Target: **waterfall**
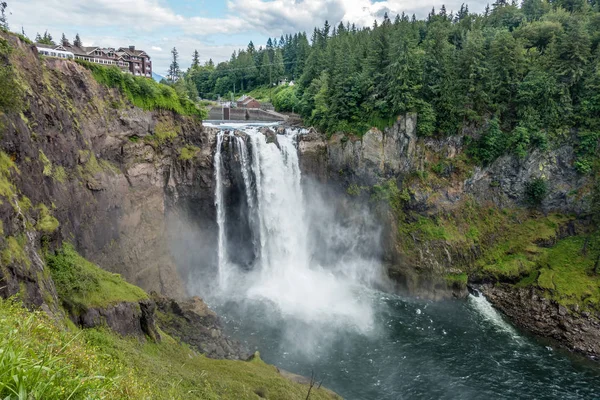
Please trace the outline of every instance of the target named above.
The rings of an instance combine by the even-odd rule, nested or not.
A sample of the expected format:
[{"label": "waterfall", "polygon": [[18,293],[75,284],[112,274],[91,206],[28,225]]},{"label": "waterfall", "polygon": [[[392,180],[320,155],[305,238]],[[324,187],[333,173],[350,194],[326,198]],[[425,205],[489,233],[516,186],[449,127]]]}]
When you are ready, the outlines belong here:
[{"label": "waterfall", "polygon": [[[218,237],[219,289],[227,301],[243,295],[242,301],[256,301],[274,305],[280,314],[294,318],[305,323],[328,322],[349,324],[363,330],[371,330],[372,314],[370,303],[356,293],[362,284],[349,277],[361,275],[350,272],[344,275],[337,272],[357,267],[366,268],[371,264],[345,263],[340,256],[340,265],[320,265],[315,256],[326,244],[319,244],[320,248],[314,248],[309,239],[311,232],[311,222],[304,193],[296,143],[297,132],[291,131],[276,136],[277,143],[273,143],[256,127],[245,127],[241,136],[219,134],[214,158],[216,179],[215,198],[219,231]],[[247,269],[233,262],[235,251],[249,242],[255,245],[254,259],[247,263],[252,265]],[[234,194],[230,198],[235,204],[226,203],[226,194],[243,187],[244,194]],[[223,158],[224,139],[229,141],[229,158]],[[242,235],[244,244],[227,237],[229,231],[236,233],[239,240]],[[248,237],[239,233],[238,226],[249,226]],[[326,205],[314,203],[315,199],[310,198],[312,208],[327,209]],[[337,237],[333,226],[327,226],[331,231],[331,237]],[[227,215],[237,216],[237,221]],[[348,257],[359,258],[349,253]],[[223,173],[228,168],[229,173]]]},{"label": "waterfall", "polygon": [[223,196],[222,171],[223,167],[222,156],[223,139],[224,135],[222,131],[218,133],[214,159],[215,187],[215,204],[217,212],[218,236],[218,273],[219,285],[222,287],[226,287],[227,283],[227,252],[225,228],[226,221],[225,206],[223,201],[224,195]]}]

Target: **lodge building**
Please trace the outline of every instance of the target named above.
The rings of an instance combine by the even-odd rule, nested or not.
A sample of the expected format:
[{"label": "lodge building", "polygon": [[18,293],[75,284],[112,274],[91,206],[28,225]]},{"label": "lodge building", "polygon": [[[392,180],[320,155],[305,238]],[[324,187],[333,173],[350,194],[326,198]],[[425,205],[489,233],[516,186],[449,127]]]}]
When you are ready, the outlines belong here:
[{"label": "lodge building", "polygon": [[39,53],[43,55],[71,59],[78,59],[98,64],[110,66],[116,66],[125,72],[128,72],[136,76],[152,77],[152,63],[149,56],[145,51],[137,49],[133,46],[125,47],[121,47],[117,49],[111,48],[103,48],[95,46],[76,46],[65,41],[60,45],[48,45],[35,43]]}]

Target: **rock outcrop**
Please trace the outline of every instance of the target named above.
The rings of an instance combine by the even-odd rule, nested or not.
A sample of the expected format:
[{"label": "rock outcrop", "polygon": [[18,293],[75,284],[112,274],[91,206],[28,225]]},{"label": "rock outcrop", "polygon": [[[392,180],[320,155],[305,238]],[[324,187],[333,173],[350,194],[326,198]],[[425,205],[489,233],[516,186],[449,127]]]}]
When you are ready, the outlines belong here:
[{"label": "rock outcrop", "polygon": [[240,343],[229,338],[222,332],[222,326],[219,318],[200,298],[194,297],[185,301],[177,301],[154,294],[153,299],[157,305],[157,317],[160,327],[167,333],[177,338],[193,347],[210,358],[244,360],[249,358],[251,354],[242,348]]},{"label": "rock outcrop", "polygon": [[503,312],[518,326],[540,336],[551,339],[563,346],[580,354],[596,359],[600,358],[600,315],[594,315],[590,312],[582,311],[576,306],[568,308],[541,296],[534,290],[530,288],[518,288],[508,285],[495,286],[491,285],[480,285],[477,286],[492,304]]},{"label": "rock outcrop", "polygon": [[83,328],[92,328],[101,326],[105,326],[116,332],[123,336],[134,336],[142,339],[147,337],[154,341],[160,341],[161,338],[155,323],[155,313],[156,305],[153,301],[145,300],[138,303],[126,302],[122,302],[115,305],[104,308],[89,308],[80,314],[75,316],[71,316],[71,320],[77,325]]}]

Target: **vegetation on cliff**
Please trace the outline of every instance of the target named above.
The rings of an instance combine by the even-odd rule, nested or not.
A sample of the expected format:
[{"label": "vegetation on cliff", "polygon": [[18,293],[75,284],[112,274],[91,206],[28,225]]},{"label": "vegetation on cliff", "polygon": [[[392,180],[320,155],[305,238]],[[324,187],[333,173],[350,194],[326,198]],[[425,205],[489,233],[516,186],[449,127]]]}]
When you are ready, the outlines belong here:
[{"label": "vegetation on cliff", "polygon": [[[43,398],[182,399],[256,398],[257,394],[275,399],[304,399],[309,388],[282,377],[275,367],[264,363],[257,354],[249,361],[216,360],[207,358],[188,346],[162,332],[160,342],[132,337],[122,337],[106,328],[80,329],[67,320],[63,323],[40,311],[27,311],[19,301],[0,299],[0,397]],[[62,248],[45,257],[61,301],[68,316],[91,307],[100,308],[123,302],[135,302],[149,298],[142,289],[127,283],[118,276],[105,271],[80,256],[70,244],[64,244]],[[312,389],[312,399],[328,399],[336,396],[323,389]]]},{"label": "vegetation on cliff", "polygon": [[64,243],[62,247],[54,252],[46,255],[46,261],[59,296],[67,310],[72,313],[84,309],[95,307],[107,307],[123,301],[130,302],[136,302],[148,298],[147,294],[139,287],[129,284],[120,276],[101,269],[78,254],[71,244]]},{"label": "vegetation on cliff", "polygon": [[186,96],[179,94],[170,86],[155,82],[154,80],[136,76],[122,72],[118,67],[107,67],[77,59],[78,63],[89,69],[96,80],[100,83],[112,88],[117,88],[122,92],[133,105],[148,110],[169,110],[184,115],[193,115],[202,118],[206,118],[206,111],[198,106]]}]

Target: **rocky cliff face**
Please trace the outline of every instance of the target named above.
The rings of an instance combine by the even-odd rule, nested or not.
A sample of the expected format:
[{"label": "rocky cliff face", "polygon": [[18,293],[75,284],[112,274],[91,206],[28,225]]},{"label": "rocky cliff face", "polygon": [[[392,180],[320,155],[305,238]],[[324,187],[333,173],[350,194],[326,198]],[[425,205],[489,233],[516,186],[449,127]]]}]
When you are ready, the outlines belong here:
[{"label": "rocky cliff face", "polygon": [[[489,299],[517,324],[538,334],[556,339],[570,349],[589,355],[599,355],[595,340],[600,331],[596,306],[590,306],[589,297],[595,295],[592,259],[580,258],[585,251],[586,218],[578,219],[573,215],[586,216],[590,206],[590,179],[577,173],[574,167],[575,151],[569,144],[545,152],[533,151],[525,158],[508,155],[501,157],[485,168],[470,161],[463,137],[419,138],[416,134],[416,115],[400,116],[395,125],[383,131],[372,129],[361,138],[338,134],[328,138],[312,130],[298,140],[303,174],[345,189],[348,197],[369,204],[383,229],[382,245],[388,273],[401,292],[436,299],[468,296],[467,286],[483,283],[503,283],[503,286],[485,286]],[[541,177],[547,186],[547,195],[531,210],[526,202],[526,185]],[[579,279],[576,270],[590,270],[581,276],[581,287],[568,287],[560,282]],[[555,260],[568,251],[573,252],[573,266]]]},{"label": "rocky cliff face", "polygon": [[[2,272],[5,285],[1,285],[5,297],[17,293],[23,282],[32,282],[29,297],[35,305],[41,305],[55,295],[51,286],[34,294],[45,280],[40,256],[42,245],[50,249],[64,240],[71,241],[82,255],[111,271],[120,273],[129,281],[145,289],[176,297],[185,296],[185,287],[179,276],[170,248],[167,225],[170,213],[186,207],[187,200],[210,205],[212,196],[212,148],[214,144],[214,132],[203,128],[200,120],[164,111],[145,111],[129,105],[118,92],[99,85],[87,70],[73,62],[56,59],[39,59],[34,48],[13,36],[3,35],[2,39],[14,50],[4,56],[4,61],[12,71],[14,82],[23,98],[18,106],[0,115],[0,147],[14,169],[7,174],[7,183],[13,189],[0,205],[0,217],[5,238],[12,238],[17,245],[11,256],[5,250]],[[43,213],[57,221],[57,228],[44,230],[35,228],[43,218]],[[10,248],[6,239],[3,248]],[[33,264],[37,274],[29,268]]]},{"label": "rocky cliff face", "polygon": [[[213,153],[216,137],[216,130],[204,128],[200,120],[166,111],[146,111],[131,105],[120,92],[98,84],[87,69],[71,61],[48,58],[40,59],[35,48],[16,37],[0,33],[0,83],[15,86],[15,102],[8,104],[3,97],[0,101],[0,161],[0,296],[5,298],[17,295],[29,306],[40,307],[61,319],[63,311],[43,254],[52,251],[66,241],[71,242],[81,255],[105,269],[121,274],[126,280],[156,294],[152,298],[135,302],[121,301],[102,307],[88,307],[70,312],[69,319],[82,328],[106,326],[118,333],[160,341],[157,325],[211,357],[239,359],[248,357],[237,343],[223,335],[218,317],[198,298],[187,301],[177,300],[186,297],[186,283],[180,277],[189,277],[192,261],[187,255],[198,250],[177,252],[194,241],[182,239],[196,228],[216,233],[213,194]],[[212,238],[205,238],[206,247],[210,247]]]}]

